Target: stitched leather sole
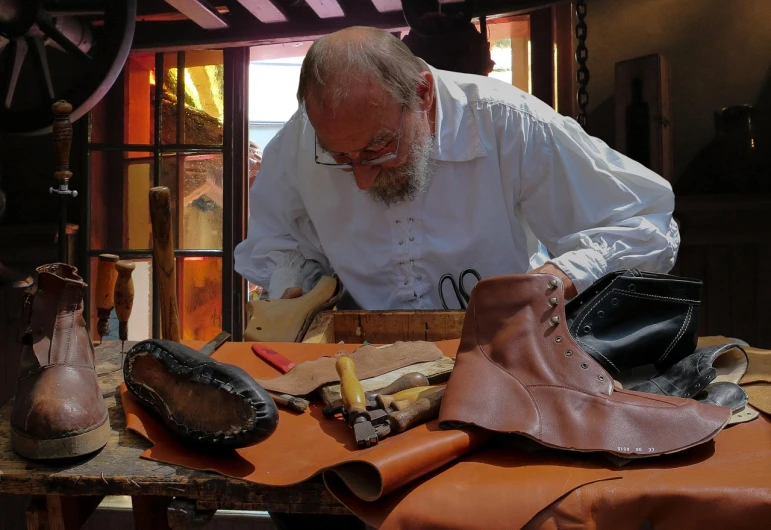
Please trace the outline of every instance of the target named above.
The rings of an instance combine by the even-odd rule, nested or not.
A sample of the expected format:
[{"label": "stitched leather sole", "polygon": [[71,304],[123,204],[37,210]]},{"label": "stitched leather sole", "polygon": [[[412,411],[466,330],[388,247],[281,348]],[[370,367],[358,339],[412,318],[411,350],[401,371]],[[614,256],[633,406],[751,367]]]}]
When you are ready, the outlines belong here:
[{"label": "stitched leather sole", "polygon": [[128,389],[140,403],[158,415],[177,438],[185,444],[214,449],[232,449],[255,444],[271,435],[277,427],[278,411],[270,395],[243,370],[235,366],[219,362],[179,343],[150,339],[137,344],[128,351],[124,366],[124,379]]},{"label": "stitched leather sole", "polygon": [[90,431],[69,437],[50,439],[35,439],[11,429],[11,441],[13,449],[20,455],[30,459],[57,459],[77,457],[89,454],[98,450],[106,445],[110,437],[110,424],[108,418],[101,425]]}]

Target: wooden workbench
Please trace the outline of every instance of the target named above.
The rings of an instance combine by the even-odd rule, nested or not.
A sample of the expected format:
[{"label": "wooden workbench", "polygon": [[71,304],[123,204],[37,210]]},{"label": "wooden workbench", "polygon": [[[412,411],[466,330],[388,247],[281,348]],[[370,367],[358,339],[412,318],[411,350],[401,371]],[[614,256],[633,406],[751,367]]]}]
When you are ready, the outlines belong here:
[{"label": "wooden workbench", "polygon": [[[132,497],[135,527],[143,529],[170,528],[195,528],[207,523],[218,509],[260,510],[293,513],[351,514],[348,510],[331,495],[320,480],[314,480],[292,487],[272,487],[258,485],[212,473],[195,471],[139,458],[140,454],[149,447],[149,442],[127,429],[120,399],[113,395],[105,398],[109,410],[112,438],[102,450],[88,457],[48,464],[24,459],[14,452],[10,443],[10,417],[13,403],[6,404],[0,411],[0,493],[35,496],[27,512],[27,528],[73,529],[81,526],[106,495],[126,495]],[[96,347],[100,384],[105,395],[111,392],[123,381],[120,365],[120,341],[104,343]]]}]

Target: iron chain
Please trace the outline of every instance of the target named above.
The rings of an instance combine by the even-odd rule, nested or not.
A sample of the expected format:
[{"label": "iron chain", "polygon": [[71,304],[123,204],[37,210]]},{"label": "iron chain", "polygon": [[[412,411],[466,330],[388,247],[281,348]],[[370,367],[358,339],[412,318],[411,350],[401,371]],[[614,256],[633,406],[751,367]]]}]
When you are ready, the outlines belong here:
[{"label": "iron chain", "polygon": [[590,79],[589,70],[586,65],[588,58],[588,50],[586,46],[587,28],[585,20],[587,10],[586,5],[586,0],[577,0],[575,8],[578,21],[575,30],[575,35],[578,40],[575,57],[579,66],[577,70],[576,77],[578,83],[577,98],[579,109],[577,119],[582,128],[586,129],[587,123],[587,118],[586,109],[588,105],[588,96],[587,87]]}]

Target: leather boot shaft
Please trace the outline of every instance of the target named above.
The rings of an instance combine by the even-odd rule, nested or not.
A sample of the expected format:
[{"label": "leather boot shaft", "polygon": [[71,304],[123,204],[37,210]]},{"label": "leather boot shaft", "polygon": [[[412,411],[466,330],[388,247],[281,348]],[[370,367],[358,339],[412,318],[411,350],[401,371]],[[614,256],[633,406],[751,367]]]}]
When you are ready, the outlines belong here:
[{"label": "leather boot shaft", "polygon": [[476,284],[467,308],[456,363],[445,390],[439,417],[441,428],[471,425],[498,432],[524,435],[550,447],[578,451],[602,451],[628,458],[648,457],[680,451],[711,439],[725,426],[731,415],[729,408],[703,404],[693,400],[616,389],[609,373],[573,339],[565,322],[564,286],[556,276],[545,274],[524,274],[488,278]]},{"label": "leather boot shaft", "polygon": [[24,331],[21,363],[11,418],[12,447],[23,456],[35,459],[55,459],[87,454],[105,446],[110,435],[108,412],[102,396],[96,371],[94,350],[83,315],[83,304],[87,286],[78,274],[76,268],[65,264],[56,263],[37,267],[38,281],[28,292],[25,307],[28,324]]},{"label": "leather boot shaft", "polygon": [[77,273],[77,269],[69,265],[56,263],[42,266],[37,268],[38,281],[33,291],[29,293],[27,302],[28,324],[23,340],[23,349],[20,376],[45,366],[59,364],[93,368],[95,364],[94,350],[83,315],[84,301],[87,285]]}]

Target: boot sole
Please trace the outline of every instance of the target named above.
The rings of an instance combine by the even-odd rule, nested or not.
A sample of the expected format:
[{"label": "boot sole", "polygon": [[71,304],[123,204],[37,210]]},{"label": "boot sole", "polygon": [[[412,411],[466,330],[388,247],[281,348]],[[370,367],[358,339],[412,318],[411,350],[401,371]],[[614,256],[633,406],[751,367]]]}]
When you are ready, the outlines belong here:
[{"label": "boot sole", "polygon": [[31,438],[11,429],[11,441],[13,449],[22,456],[37,460],[71,458],[85,455],[95,452],[106,445],[110,437],[111,432],[109,418],[102,425],[88,432],[64,438],[48,439],[39,439]]},{"label": "boot sole", "polygon": [[200,364],[199,353],[180,344],[149,340],[133,346],[127,355],[124,367],[124,380],[130,392],[143,405],[158,415],[183,444],[214,449],[231,449],[255,444],[271,435],[276,428],[278,420],[278,411],[271,397],[245,372],[239,368],[206,358],[204,364]]}]

